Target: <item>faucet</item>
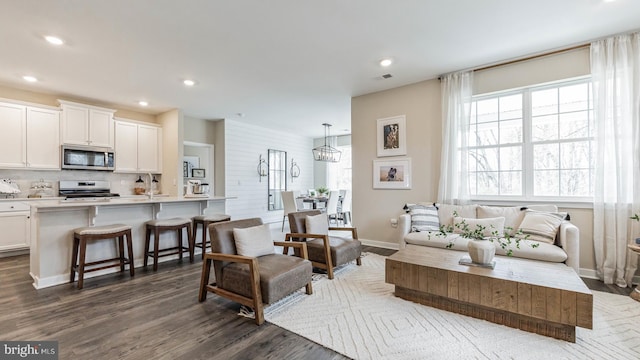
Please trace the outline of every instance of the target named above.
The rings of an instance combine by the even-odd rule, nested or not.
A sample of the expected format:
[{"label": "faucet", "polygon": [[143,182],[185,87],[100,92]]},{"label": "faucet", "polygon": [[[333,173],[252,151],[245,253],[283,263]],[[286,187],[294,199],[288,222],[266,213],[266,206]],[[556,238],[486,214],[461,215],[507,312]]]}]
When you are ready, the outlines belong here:
[{"label": "faucet", "polygon": [[153,177],[151,173],[147,173],[148,177],[147,192],[146,196],[147,195],[149,199],[153,199],[153,185],[152,187],[153,181]]}]

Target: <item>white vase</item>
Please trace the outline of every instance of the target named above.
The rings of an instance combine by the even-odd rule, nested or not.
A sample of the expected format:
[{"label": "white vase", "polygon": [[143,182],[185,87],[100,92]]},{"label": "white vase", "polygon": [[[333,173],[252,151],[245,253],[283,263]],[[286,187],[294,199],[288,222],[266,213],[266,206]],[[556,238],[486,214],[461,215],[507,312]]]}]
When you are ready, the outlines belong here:
[{"label": "white vase", "polygon": [[495,252],[495,247],[492,241],[486,240],[470,240],[468,243],[468,251],[471,258],[472,262],[479,264],[490,264],[494,258]]}]

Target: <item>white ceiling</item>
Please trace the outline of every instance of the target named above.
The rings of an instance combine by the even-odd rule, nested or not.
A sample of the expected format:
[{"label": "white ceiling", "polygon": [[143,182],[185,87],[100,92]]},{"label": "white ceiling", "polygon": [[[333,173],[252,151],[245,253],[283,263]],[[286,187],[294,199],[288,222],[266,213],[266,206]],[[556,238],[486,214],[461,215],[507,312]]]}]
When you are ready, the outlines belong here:
[{"label": "white ceiling", "polygon": [[[205,119],[227,118],[316,137],[323,134],[322,122],[333,123],[332,134],[350,133],[350,97],[434,78],[441,74],[566,47],[611,35],[640,29],[640,0],[620,0],[606,3],[601,0],[255,0],[0,0],[0,85],[84,99],[104,105],[157,113],[180,107],[186,116]],[[59,36],[67,43],[55,48],[41,38],[48,34]],[[379,59],[392,57],[395,63],[385,70],[378,65]],[[37,84],[26,84],[21,77],[27,74],[40,78]],[[189,89],[181,84],[185,78],[196,79],[197,85]],[[136,104],[144,99],[151,105],[143,110]],[[385,80],[380,76],[388,72],[394,76]]]}]

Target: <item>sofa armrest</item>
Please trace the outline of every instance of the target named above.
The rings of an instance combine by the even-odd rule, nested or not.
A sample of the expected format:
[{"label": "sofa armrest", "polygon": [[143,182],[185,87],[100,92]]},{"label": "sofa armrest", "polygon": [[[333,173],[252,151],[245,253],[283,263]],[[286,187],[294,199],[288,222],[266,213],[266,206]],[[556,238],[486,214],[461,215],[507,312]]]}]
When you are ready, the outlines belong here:
[{"label": "sofa armrest", "polygon": [[559,228],[558,239],[559,244],[567,254],[567,260],[565,261],[566,265],[572,267],[579,275],[579,259],[580,255],[579,230],[576,226],[568,221],[563,221]]},{"label": "sofa armrest", "polygon": [[406,247],[405,237],[411,230],[411,216],[408,214],[403,214],[399,216],[398,223],[398,230],[397,228],[398,237],[399,249],[402,249]]}]

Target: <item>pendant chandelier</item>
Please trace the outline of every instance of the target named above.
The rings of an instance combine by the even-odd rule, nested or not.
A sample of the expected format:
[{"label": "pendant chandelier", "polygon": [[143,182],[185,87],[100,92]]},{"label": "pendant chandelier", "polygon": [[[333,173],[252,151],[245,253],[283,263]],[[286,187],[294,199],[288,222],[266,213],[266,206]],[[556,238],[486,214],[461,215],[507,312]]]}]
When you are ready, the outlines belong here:
[{"label": "pendant chandelier", "polygon": [[322,124],[325,128],[324,145],[317,147],[312,150],[315,161],[334,162],[339,162],[341,158],[341,152],[335,148],[328,145],[329,129],[332,125],[327,123]]}]

